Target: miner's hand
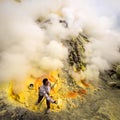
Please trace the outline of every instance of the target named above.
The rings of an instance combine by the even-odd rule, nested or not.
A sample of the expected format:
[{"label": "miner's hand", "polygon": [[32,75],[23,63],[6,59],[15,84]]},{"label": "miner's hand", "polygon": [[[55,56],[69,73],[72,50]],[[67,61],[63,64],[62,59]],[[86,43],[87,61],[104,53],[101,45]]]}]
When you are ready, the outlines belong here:
[{"label": "miner's hand", "polygon": [[54,104],[57,104],[57,101],[54,101]]}]

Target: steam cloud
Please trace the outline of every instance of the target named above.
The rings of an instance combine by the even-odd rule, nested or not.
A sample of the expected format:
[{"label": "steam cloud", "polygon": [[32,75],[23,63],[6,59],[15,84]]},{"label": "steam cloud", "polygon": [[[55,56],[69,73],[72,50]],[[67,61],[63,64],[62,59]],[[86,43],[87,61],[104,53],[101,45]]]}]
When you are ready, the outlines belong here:
[{"label": "steam cloud", "polygon": [[[114,21],[112,19],[105,17],[99,17],[91,8],[87,3],[87,1],[79,0],[63,0],[65,1],[57,0],[24,0],[20,3],[13,1],[8,0],[4,0],[0,2],[0,80],[23,79],[33,70],[37,70],[38,66],[41,70],[41,72],[59,69],[63,67],[64,62],[67,58],[68,54],[68,50],[61,42],[68,39],[72,36],[76,36],[80,32],[84,32],[88,37],[90,41],[85,47],[86,51],[86,55],[88,64],[85,73],[88,79],[93,79],[99,75],[99,71],[103,71],[110,68],[112,64],[120,61],[120,55],[119,51],[120,45],[119,33],[112,29]],[[64,27],[66,26],[58,21],[61,20],[65,20],[68,24],[68,28]],[[42,21],[39,24],[38,19]]]}]

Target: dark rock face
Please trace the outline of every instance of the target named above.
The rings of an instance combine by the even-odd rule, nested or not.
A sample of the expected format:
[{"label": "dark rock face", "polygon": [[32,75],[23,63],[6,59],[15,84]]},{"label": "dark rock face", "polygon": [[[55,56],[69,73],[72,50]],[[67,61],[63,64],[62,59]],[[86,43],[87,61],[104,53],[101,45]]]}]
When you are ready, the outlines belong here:
[{"label": "dark rock face", "polygon": [[84,35],[80,34],[79,33],[78,37],[72,39],[68,41],[67,40],[69,54],[68,59],[68,61],[69,65],[73,67],[75,71],[85,70],[86,65],[85,58],[85,51],[84,44],[88,42],[87,36],[86,38]]},{"label": "dark rock face", "polygon": [[109,70],[106,71],[102,73],[101,74],[100,76],[103,81],[104,79],[104,83],[105,81],[107,85],[112,88],[120,89],[120,73],[119,75],[120,70],[120,66],[118,63],[117,65],[113,65],[113,67]]}]

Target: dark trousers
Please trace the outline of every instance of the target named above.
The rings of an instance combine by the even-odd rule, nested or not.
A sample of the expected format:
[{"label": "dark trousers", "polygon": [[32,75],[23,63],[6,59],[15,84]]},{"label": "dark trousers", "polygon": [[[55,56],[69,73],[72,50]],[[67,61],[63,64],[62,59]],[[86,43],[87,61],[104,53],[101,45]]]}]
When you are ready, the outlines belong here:
[{"label": "dark trousers", "polygon": [[[50,109],[50,100],[49,102],[46,98],[47,109]],[[39,103],[40,103],[44,96],[41,96],[39,93],[38,102]]]}]

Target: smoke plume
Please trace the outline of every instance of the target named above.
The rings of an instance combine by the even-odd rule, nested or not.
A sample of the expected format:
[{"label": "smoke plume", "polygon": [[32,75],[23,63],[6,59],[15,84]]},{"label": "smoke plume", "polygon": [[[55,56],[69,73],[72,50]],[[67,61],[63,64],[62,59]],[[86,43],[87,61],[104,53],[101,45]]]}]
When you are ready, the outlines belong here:
[{"label": "smoke plume", "polygon": [[[60,69],[64,66],[64,62],[68,56],[68,49],[64,46],[63,41],[68,39],[73,36],[77,36],[79,32],[85,33],[90,41],[85,47],[86,51],[87,63],[87,70],[84,72],[88,79],[93,79],[99,76],[99,72],[106,70],[110,68],[112,64],[120,61],[120,55],[119,51],[120,45],[120,38],[119,34],[113,29],[114,23],[114,19],[107,17],[102,17],[97,15],[97,14],[86,1],[82,0],[63,0],[65,1],[57,0],[23,0],[19,3],[11,0],[4,0],[0,2],[0,80],[6,80],[17,79],[21,80],[25,78],[33,70],[37,70],[40,72],[55,70]],[[63,20],[68,23],[60,23],[59,20]],[[68,27],[65,26],[68,25]]]}]

